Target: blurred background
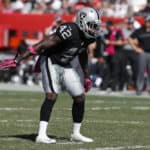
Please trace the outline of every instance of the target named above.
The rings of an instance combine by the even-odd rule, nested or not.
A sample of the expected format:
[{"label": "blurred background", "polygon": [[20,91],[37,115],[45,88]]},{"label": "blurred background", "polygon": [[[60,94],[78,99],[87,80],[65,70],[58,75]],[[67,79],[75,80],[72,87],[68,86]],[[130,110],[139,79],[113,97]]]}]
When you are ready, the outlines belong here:
[{"label": "blurred background", "polygon": [[[150,0],[0,0],[0,60],[3,60],[7,58],[13,58],[18,50],[21,53],[25,52],[28,46],[33,44],[41,40],[45,36],[54,32],[58,25],[64,22],[69,21],[73,21],[75,15],[77,11],[86,6],[91,6],[97,9],[102,15],[101,35],[97,39],[97,41],[88,47],[89,57],[89,66],[91,78],[93,82],[94,87],[102,91],[108,91],[110,88],[112,91],[135,90],[136,86],[135,84],[136,76],[136,53],[132,62],[129,57],[127,51],[131,48],[127,42],[119,47],[114,47],[113,51],[108,50],[108,45],[109,35],[111,30],[119,31],[120,33],[119,38],[114,39],[114,41],[119,39],[124,41],[128,38],[126,35],[127,30],[134,30],[138,28],[144,24],[144,17],[150,14]],[[36,58],[31,57],[27,61],[22,63],[18,68],[0,71],[0,83],[12,83],[30,85],[28,86],[37,85],[41,85],[41,74],[33,72]],[[122,51],[122,55],[121,59],[117,62],[110,61],[112,56],[115,55],[115,51],[119,51],[116,49],[120,49]],[[118,77],[114,84],[114,74],[111,73],[114,72],[115,65],[118,69],[120,67]],[[123,65],[118,67],[117,64],[121,64]],[[145,71],[145,80],[147,75]],[[119,78],[120,76],[125,78]]]}]

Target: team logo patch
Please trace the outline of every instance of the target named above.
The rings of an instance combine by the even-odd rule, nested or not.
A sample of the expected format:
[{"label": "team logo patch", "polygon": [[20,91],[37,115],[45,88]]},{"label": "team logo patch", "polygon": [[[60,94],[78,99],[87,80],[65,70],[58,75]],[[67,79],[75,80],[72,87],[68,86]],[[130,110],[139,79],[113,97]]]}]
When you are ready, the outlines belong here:
[{"label": "team logo patch", "polygon": [[80,19],[84,19],[86,16],[87,15],[83,12],[81,12],[80,15]]}]

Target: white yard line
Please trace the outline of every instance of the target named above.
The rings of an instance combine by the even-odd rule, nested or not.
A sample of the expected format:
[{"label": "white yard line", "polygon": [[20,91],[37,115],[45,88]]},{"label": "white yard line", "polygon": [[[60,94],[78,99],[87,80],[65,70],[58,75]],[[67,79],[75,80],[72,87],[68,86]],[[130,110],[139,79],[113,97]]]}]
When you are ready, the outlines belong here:
[{"label": "white yard line", "polygon": [[145,110],[150,110],[150,107],[148,106],[135,106],[137,107],[132,107],[133,110],[142,110],[140,111]]},{"label": "white yard line", "polygon": [[32,108],[20,107],[0,107],[0,111],[16,111],[20,110],[18,111],[27,110],[29,111],[30,109],[30,111],[35,110],[40,110],[36,108]]},{"label": "white yard line", "polygon": [[138,145],[135,145],[131,146],[125,146],[111,147],[100,147],[92,149],[81,148],[77,150],[126,150],[131,149],[129,150],[134,149],[132,150],[137,149],[142,149],[142,148],[146,149],[150,149],[150,145],[144,145],[146,146]]},{"label": "white yard line", "polygon": [[139,99],[143,98],[147,99],[148,97],[148,100],[150,96],[147,92],[143,92],[142,95],[138,96],[137,96],[135,91],[130,91],[116,92],[111,92],[109,93],[105,92],[104,94],[104,92],[97,89],[92,89],[91,91],[87,93],[87,95],[96,96],[96,97],[98,96],[102,96],[106,97],[104,96],[111,97],[118,97],[123,98],[121,97],[128,98],[135,98]]},{"label": "white yard line", "polygon": [[8,123],[8,120],[0,120],[0,123]]},{"label": "white yard line", "polygon": [[132,146],[124,146],[114,147],[110,147],[98,148],[94,149],[97,150],[123,150],[134,149],[132,150],[137,149],[142,149],[140,148],[149,149],[150,147],[150,145],[144,145],[146,146],[138,145],[134,145]]},{"label": "white yard line", "polygon": [[149,126],[150,122],[140,121],[124,121],[110,120],[85,120],[85,122],[90,123],[98,123],[103,124],[101,123],[106,124],[126,124],[139,125],[143,125],[148,124]]},{"label": "white yard line", "polygon": [[[150,110],[150,107],[148,106],[139,106],[125,107],[114,106],[110,107],[91,107],[87,108],[86,106],[86,110],[91,110],[95,111],[102,110],[107,110],[105,111],[110,110],[118,110],[125,109],[134,110],[145,111]],[[25,110],[30,111],[37,111],[41,108],[33,108],[19,107],[0,107],[0,111],[27,111]],[[73,109],[71,108],[64,108],[61,110],[65,110],[69,111]],[[57,108],[55,108],[53,109],[57,110]]]},{"label": "white yard line", "polygon": [[[150,122],[140,121],[125,121],[111,120],[86,120],[88,119],[84,120],[84,122],[89,123],[93,123],[108,124],[125,124],[140,125],[150,125]],[[17,124],[24,123],[22,124],[21,125],[21,126],[24,125],[24,126],[28,125],[25,123],[36,123],[39,121],[37,120],[12,120],[14,121],[10,120],[0,120],[0,123],[10,123],[8,122],[12,123],[12,122]],[[58,121],[62,121],[60,120],[69,121],[72,119],[70,118],[65,119],[63,118],[56,118],[53,120]]]},{"label": "white yard line", "polygon": [[150,107],[148,106],[140,106],[126,107],[126,108],[115,106],[111,106],[113,107],[94,107],[90,108],[94,111],[103,110],[118,110],[125,109],[134,110],[145,111],[150,110]]},{"label": "white yard line", "polygon": [[92,100],[88,99],[90,100],[86,102],[92,104],[96,104],[100,103],[101,105],[101,103],[110,104],[115,104],[126,105],[130,103],[131,104],[137,105],[141,105],[146,104],[144,105],[150,104],[150,101],[149,100],[145,101],[133,101],[127,102],[129,101],[123,100],[123,101],[120,99],[116,101],[117,100],[111,100],[109,101],[101,99],[97,100],[99,99],[93,100]]},{"label": "white yard line", "polygon": [[16,120],[16,122],[38,122],[35,120]]},{"label": "white yard line", "polygon": [[[40,106],[39,108],[34,108],[20,107],[0,107],[0,111],[27,111],[25,110],[30,111],[39,111],[40,110]],[[69,111],[73,109],[71,108],[62,108],[62,110],[66,110]],[[57,108],[53,108],[56,110],[57,110]],[[59,110],[60,110],[60,109],[59,108]]]},{"label": "white yard line", "polygon": [[17,141],[18,139],[17,138],[9,137],[0,137],[0,141]]},{"label": "white yard line", "polygon": [[20,101],[19,102],[23,101],[30,102],[36,102],[37,100],[38,99],[28,98],[29,99],[21,98],[7,98],[7,101],[18,101],[16,102]]},{"label": "white yard line", "polygon": [[97,100],[91,100],[87,101],[87,103],[91,103],[94,104],[92,103],[96,104],[100,104],[105,103],[105,100],[101,100],[95,99]]},{"label": "white yard line", "polygon": [[92,107],[91,109],[95,111],[98,110],[120,110],[121,108],[122,107],[113,106],[111,107]]}]

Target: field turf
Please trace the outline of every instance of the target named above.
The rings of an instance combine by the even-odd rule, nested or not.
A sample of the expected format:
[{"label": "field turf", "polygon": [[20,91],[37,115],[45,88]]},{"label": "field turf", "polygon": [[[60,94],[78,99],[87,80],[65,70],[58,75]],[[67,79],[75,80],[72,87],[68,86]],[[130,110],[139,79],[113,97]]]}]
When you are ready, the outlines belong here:
[{"label": "field turf", "polygon": [[86,104],[85,117],[81,131],[85,135],[94,139],[94,143],[73,143],[69,141],[71,130],[72,125],[71,108],[72,102],[71,98],[67,94],[63,94],[59,95],[58,99],[55,105],[52,115],[51,120],[49,124],[48,131],[49,136],[53,137],[57,139],[57,143],[48,145],[44,144],[36,144],[34,141],[37,134],[39,119],[39,115],[40,107],[43,101],[44,95],[39,92],[25,92],[1,91],[0,94],[0,150],[128,150],[132,149],[145,150],[150,150],[150,98],[135,97],[130,98],[124,97],[91,96],[87,96]]}]

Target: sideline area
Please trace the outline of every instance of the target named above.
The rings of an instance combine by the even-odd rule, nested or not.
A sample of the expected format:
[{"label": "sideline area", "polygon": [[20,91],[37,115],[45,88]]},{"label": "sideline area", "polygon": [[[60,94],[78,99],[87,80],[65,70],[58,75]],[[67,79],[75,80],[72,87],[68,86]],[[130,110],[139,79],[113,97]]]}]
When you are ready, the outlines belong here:
[{"label": "sideline area", "polygon": [[[136,95],[135,91],[129,91],[125,90],[121,92],[117,92],[105,91],[100,91],[100,90],[96,88],[92,88],[92,90],[91,91],[87,93],[87,95],[91,95],[104,96],[117,96],[121,97],[119,96],[128,97],[140,97],[149,98],[150,96],[147,92],[143,92],[142,95],[138,96]],[[24,91],[39,92],[43,92],[42,86],[36,85],[32,85],[32,86],[20,84],[6,83],[0,83],[0,90],[3,91]]]}]

